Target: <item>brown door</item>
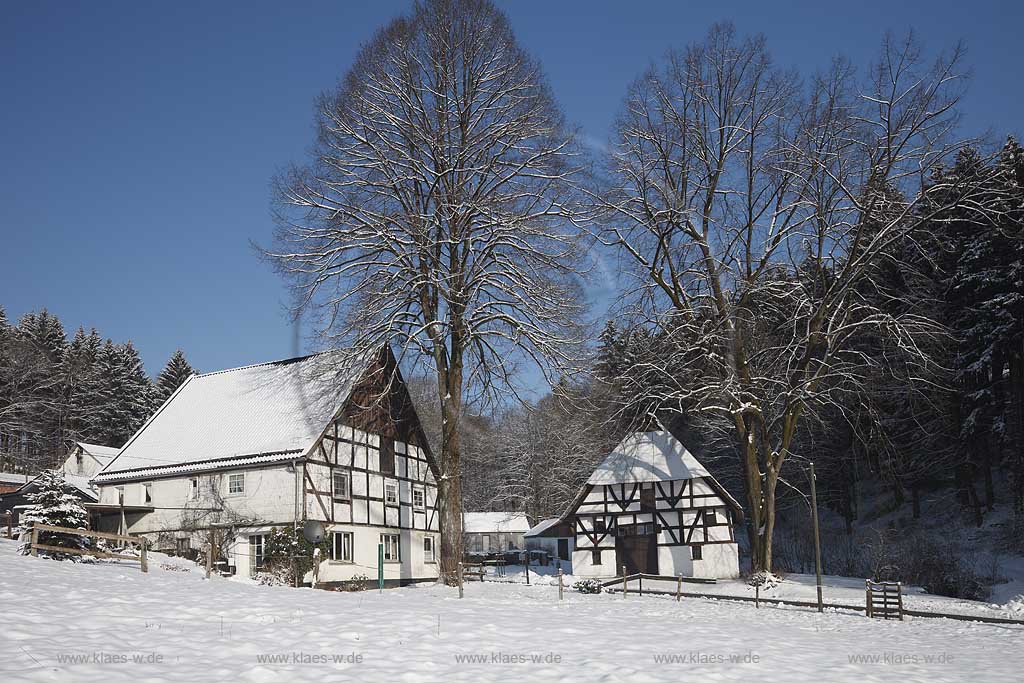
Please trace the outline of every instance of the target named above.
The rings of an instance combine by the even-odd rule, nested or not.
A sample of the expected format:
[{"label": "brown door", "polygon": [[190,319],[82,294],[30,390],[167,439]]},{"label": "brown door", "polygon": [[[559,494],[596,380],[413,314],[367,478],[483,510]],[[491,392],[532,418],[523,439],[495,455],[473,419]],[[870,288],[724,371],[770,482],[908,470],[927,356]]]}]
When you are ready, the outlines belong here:
[{"label": "brown door", "polygon": [[658,574],[657,542],[656,534],[648,535],[628,535],[616,537],[616,552],[617,562],[616,573],[620,573],[625,565],[627,574],[643,573],[652,574]]}]

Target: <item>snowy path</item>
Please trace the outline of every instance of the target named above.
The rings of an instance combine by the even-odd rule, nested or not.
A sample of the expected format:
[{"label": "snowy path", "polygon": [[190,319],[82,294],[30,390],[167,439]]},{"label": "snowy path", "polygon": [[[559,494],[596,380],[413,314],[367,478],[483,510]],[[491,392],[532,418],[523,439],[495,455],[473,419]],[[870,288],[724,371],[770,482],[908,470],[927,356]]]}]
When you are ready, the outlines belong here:
[{"label": "snowy path", "polygon": [[853,615],[766,608],[704,600],[676,601],[662,597],[585,596],[568,591],[559,605],[555,587],[468,583],[464,601],[451,589],[435,586],[347,594],[265,587],[221,579],[205,582],[200,572],[166,571],[156,557],[147,576],[131,565],[77,565],[14,555],[14,543],[0,540],[0,604],[5,618],[0,642],[0,681],[275,681],[279,680],[352,681],[648,681],[712,680],[861,681],[1021,681],[1024,674],[1024,629],[935,619],[885,623]]}]

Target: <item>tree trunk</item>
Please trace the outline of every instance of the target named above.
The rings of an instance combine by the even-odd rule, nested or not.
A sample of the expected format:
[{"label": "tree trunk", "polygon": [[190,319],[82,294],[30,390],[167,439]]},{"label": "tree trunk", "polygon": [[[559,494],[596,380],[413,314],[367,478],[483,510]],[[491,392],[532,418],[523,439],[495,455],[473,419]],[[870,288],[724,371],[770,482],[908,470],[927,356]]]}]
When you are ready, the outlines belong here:
[{"label": "tree trunk", "polygon": [[441,475],[438,482],[439,514],[441,541],[440,571],[442,580],[448,585],[458,585],[458,564],[463,558],[463,525],[460,454],[461,456],[460,433],[461,402],[462,392],[461,358],[452,360],[446,372],[439,372],[438,379],[442,421],[442,441],[440,465]]}]

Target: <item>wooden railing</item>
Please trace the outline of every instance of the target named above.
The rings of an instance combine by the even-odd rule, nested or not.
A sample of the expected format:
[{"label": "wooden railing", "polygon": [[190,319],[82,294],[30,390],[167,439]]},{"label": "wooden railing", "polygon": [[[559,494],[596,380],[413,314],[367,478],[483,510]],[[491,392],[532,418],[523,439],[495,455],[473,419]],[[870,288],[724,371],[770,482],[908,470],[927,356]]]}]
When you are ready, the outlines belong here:
[{"label": "wooden railing", "polygon": [[[53,526],[35,523],[31,525],[31,538],[29,547],[31,555],[38,556],[38,550],[61,553],[92,556],[107,559],[115,559],[139,561],[143,573],[148,572],[147,539],[141,536],[131,536]],[[44,544],[39,542],[39,534],[43,531],[117,541],[139,546],[140,550],[139,556],[107,552],[98,550],[87,550]]]}]

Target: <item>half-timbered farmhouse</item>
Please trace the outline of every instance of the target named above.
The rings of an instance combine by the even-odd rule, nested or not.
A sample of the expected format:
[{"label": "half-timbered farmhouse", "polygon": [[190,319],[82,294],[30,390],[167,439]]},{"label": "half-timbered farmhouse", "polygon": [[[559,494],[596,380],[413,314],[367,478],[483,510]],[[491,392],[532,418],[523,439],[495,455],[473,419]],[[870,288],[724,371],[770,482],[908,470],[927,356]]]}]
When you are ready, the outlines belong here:
[{"label": "half-timbered farmhouse", "polygon": [[740,506],[681,443],[667,430],[630,434],[607,456],[592,475],[564,519],[574,524],[573,574],[585,577],[608,577],[621,574],[624,566],[627,573],[714,578],[736,577],[739,573],[738,550],[734,534],[734,524],[742,515]]},{"label": "half-timbered farmhouse", "polygon": [[250,576],[262,567],[265,536],[274,528],[296,527],[311,519],[323,522],[332,550],[318,568],[320,585],[377,575],[378,545],[383,545],[384,579],[390,586],[438,577],[439,525],[436,509],[436,465],[390,349],[386,349],[363,362],[339,368],[340,354],[334,352],[191,376],[94,479],[100,490],[99,508],[106,526],[149,536],[157,548],[185,554],[205,547],[212,535],[231,573]]}]

